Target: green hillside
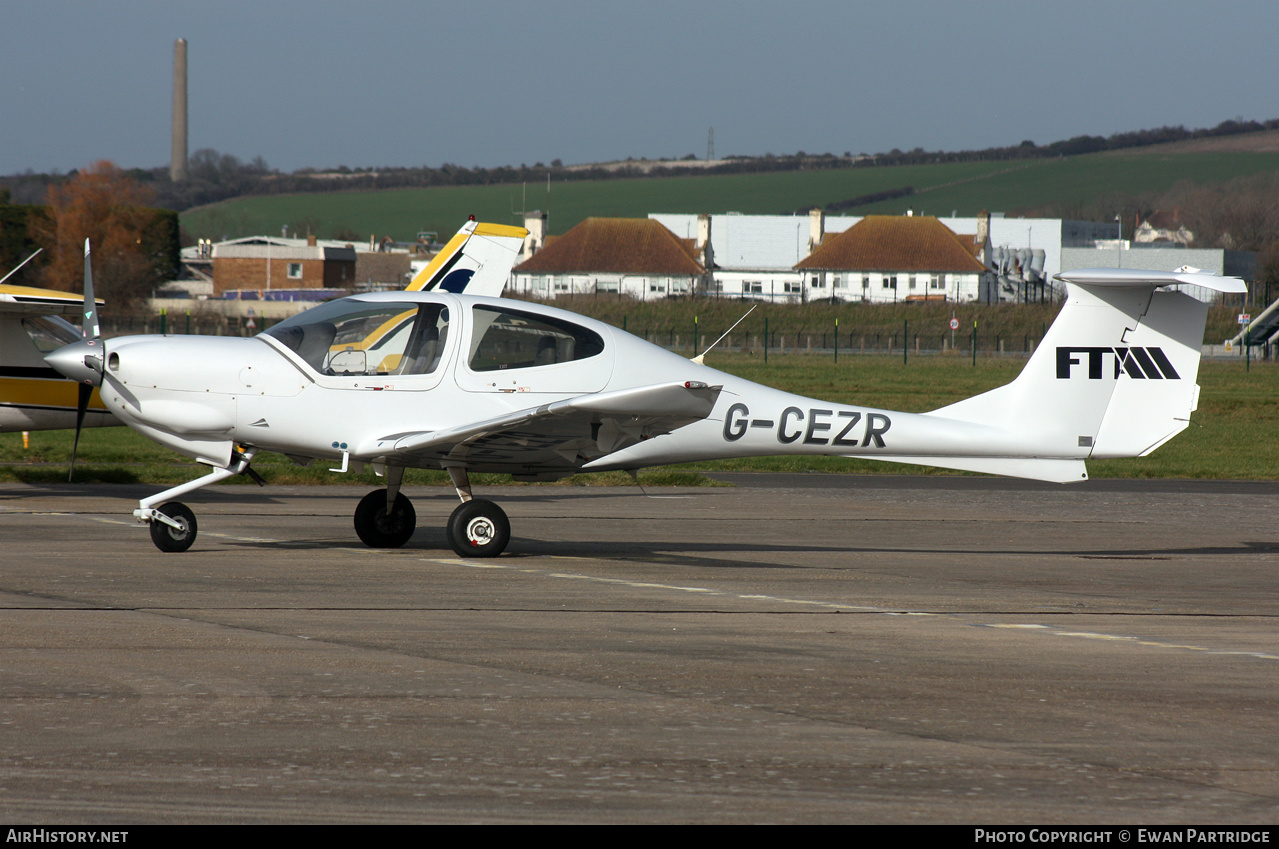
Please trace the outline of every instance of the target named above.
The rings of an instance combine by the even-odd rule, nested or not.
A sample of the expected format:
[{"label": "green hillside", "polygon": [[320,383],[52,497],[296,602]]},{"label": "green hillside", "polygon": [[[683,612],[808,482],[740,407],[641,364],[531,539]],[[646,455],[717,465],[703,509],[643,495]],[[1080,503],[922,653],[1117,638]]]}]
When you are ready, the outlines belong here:
[{"label": "green hillside", "polygon": [[244,197],[185,211],[180,219],[189,236],[217,238],[279,232],[284,224],[294,233],[308,230],[322,237],[386,236],[409,241],[421,230],[436,230],[443,236],[454,232],[470,214],[495,223],[521,223],[517,209],[547,209],[551,233],[561,234],[588,216],[644,217],[651,212],[785,214],[816,205],[824,207],[875,193],[913,188],[912,196],[847,209],[848,214],[904,213],[976,215],[981,210],[1006,211],[1058,203],[1083,203],[1108,194],[1162,192],[1182,181],[1212,183],[1279,170],[1279,153],[1231,152],[1178,152],[1141,150],[1032,161],[955,163],[770,173],[559,182],[519,185],[469,186]]}]

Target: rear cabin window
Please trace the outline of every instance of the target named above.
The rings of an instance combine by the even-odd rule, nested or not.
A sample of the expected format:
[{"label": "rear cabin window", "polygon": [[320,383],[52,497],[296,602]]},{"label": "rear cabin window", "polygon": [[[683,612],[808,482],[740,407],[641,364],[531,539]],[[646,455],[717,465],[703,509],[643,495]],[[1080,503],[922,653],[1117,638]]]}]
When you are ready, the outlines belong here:
[{"label": "rear cabin window", "polygon": [[593,330],[560,319],[513,310],[482,306],[473,308],[474,326],[468,363],[472,371],[480,372],[537,367],[586,359],[601,354],[605,347],[602,337]]}]

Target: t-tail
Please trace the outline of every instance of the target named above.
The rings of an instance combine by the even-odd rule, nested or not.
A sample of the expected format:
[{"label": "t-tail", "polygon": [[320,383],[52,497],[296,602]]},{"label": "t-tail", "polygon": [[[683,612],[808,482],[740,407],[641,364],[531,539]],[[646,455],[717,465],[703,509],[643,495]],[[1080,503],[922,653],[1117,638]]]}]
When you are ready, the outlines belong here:
[{"label": "t-tail", "polygon": [[1158,290],[1180,283],[1227,293],[1246,292],[1243,280],[1200,273],[1091,269],[1057,275],[1068,284],[1068,299],[1023,372],[1010,384],[926,414],[930,417],[997,427],[1007,432],[1017,448],[1004,457],[876,457],[937,466],[1063,482],[1085,479],[1084,459],[1146,456],[1188,426],[1190,415],[1196,409],[1199,389],[1196,383],[1208,305],[1181,292]]},{"label": "t-tail", "polygon": [[431,291],[436,290],[500,298],[528,231],[521,227],[478,222],[472,217],[431,261],[414,278],[406,289],[410,291]]},{"label": "t-tail", "polygon": [[[1086,270],[1060,275],[1068,285],[1068,299],[1035,353],[1015,380],[994,390],[927,413],[909,413],[845,405],[793,395],[707,369],[690,376],[709,385],[723,385],[715,411],[706,420],[620,450],[586,465],[587,469],[637,468],[656,464],[751,456],[821,454],[890,461],[1064,483],[1087,479],[1087,459],[1145,456],[1185,428],[1198,399],[1197,375],[1208,305],[1182,293],[1157,291],[1168,286],[1187,284],[1230,293],[1246,291],[1241,280],[1204,274],[1116,270]],[[656,371],[658,357],[635,353],[647,357]]]}]

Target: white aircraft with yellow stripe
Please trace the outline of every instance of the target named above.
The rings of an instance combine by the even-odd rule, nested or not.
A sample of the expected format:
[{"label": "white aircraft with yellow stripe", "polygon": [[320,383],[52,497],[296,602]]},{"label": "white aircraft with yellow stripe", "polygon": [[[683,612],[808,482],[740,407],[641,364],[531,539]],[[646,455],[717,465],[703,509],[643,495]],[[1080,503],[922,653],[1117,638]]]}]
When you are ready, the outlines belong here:
[{"label": "white aircraft with yellow stripe", "polygon": [[[44,355],[82,338],[80,330],[62,317],[79,314],[85,304],[81,295],[0,283],[0,432],[30,431],[84,427],[118,426],[122,424],[106,407],[94,387],[82,415],[78,396],[85,391],[46,364]],[[434,258],[414,278],[406,290],[461,292],[499,297],[528,232],[524,228],[476,221],[473,215]],[[394,344],[394,331],[403,329],[389,322],[382,339],[370,337],[366,344],[380,348]]]},{"label": "white aircraft with yellow stripe", "polygon": [[[84,306],[83,297],[69,293],[0,283],[0,432],[6,432],[72,428],[77,426],[79,391],[75,382],[66,378],[45,363],[43,356],[65,345],[82,340],[81,331],[62,317],[79,314]],[[102,403],[97,389],[93,389],[88,400],[81,427],[115,426],[121,424]]]}]

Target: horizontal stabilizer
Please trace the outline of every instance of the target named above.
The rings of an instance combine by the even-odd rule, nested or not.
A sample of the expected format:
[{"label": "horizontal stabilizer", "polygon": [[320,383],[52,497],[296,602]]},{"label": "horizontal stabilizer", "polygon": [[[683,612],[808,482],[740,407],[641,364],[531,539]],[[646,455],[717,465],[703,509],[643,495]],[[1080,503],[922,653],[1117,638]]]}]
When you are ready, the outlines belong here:
[{"label": "horizontal stabilizer", "polygon": [[1181,271],[1167,272],[1131,269],[1114,269],[1096,268],[1075,270],[1058,274],[1057,278],[1077,285],[1108,287],[1193,285],[1224,293],[1244,293],[1248,290],[1242,279],[1234,277],[1224,277],[1197,271]]}]

